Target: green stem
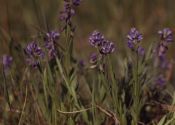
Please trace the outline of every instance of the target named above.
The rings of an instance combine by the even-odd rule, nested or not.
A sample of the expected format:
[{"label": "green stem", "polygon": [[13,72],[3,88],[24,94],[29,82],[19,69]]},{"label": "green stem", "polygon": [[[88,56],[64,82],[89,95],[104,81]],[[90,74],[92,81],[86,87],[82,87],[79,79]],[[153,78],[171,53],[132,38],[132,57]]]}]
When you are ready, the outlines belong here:
[{"label": "green stem", "polygon": [[119,117],[121,124],[125,123],[125,121],[127,120],[123,119],[124,111],[123,113],[124,106],[122,106],[122,103],[118,95],[119,88],[118,87],[116,82],[117,82],[115,79],[113,69],[112,63],[110,58],[108,55],[107,59],[108,57],[108,62],[110,77],[111,75],[112,85],[111,83],[112,90],[112,94],[111,92],[112,96],[112,100],[114,104],[114,108],[116,109],[118,117]]},{"label": "green stem", "polygon": [[[94,108],[95,104],[95,82],[93,82],[92,91],[92,105]],[[93,124],[95,125],[96,123],[96,117],[95,112],[95,108],[92,109],[93,120]]]},{"label": "green stem", "polygon": [[140,107],[140,103],[141,91],[141,87],[139,81],[139,56],[137,52],[136,55],[136,72],[135,76],[134,89],[134,94],[133,98],[134,100],[133,109],[134,111],[132,124],[134,125],[138,125],[137,124],[139,121]]},{"label": "green stem", "polygon": [[61,75],[65,82],[67,88],[70,94],[73,98],[75,102],[76,106],[80,108],[78,104],[78,100],[76,96],[76,93],[74,88],[71,84],[70,81],[66,76],[64,72],[61,64],[58,58],[56,58],[56,61]]}]

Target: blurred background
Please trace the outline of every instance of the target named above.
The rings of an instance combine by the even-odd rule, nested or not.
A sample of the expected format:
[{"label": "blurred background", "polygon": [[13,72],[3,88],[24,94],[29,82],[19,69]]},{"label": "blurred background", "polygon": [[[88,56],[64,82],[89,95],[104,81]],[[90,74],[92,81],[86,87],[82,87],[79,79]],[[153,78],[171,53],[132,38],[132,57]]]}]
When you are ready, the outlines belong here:
[{"label": "blurred background", "polygon": [[[157,41],[157,31],[165,27],[170,27],[173,31],[175,27],[175,1],[173,0],[82,0],[81,4],[76,10],[76,15],[74,18],[74,23],[76,26],[76,33],[75,37],[76,45],[76,51],[80,54],[79,57],[86,55],[86,52],[90,52],[90,47],[88,44],[88,37],[91,32],[96,29],[102,32],[109,39],[115,42],[117,47],[119,51],[123,51],[125,47],[126,35],[131,27],[137,27],[144,35],[143,45],[147,46],[151,42]],[[60,10],[63,9],[63,0],[0,0],[0,41],[1,45],[0,52],[0,56],[4,53],[8,53],[9,44],[11,37],[14,44],[19,43],[24,43],[31,40],[38,32],[40,30],[46,30],[46,23],[48,29],[52,30],[58,28],[60,23],[58,18]],[[172,46],[171,48],[170,53],[173,54],[174,52]]]}]

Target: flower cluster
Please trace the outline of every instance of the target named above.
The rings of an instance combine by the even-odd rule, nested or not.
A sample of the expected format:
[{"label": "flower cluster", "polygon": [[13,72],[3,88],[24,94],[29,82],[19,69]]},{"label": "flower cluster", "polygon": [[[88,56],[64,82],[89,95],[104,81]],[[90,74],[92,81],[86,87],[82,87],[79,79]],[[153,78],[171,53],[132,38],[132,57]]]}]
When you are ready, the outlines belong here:
[{"label": "flower cluster", "polygon": [[139,44],[143,38],[143,35],[135,28],[131,28],[127,36],[128,41],[127,42],[129,48],[135,51],[140,55],[144,55],[145,51],[144,48],[139,45]]},{"label": "flower cluster", "polygon": [[7,55],[3,55],[2,59],[2,63],[5,70],[9,68],[11,66],[13,59],[12,57]]},{"label": "flower cluster", "polygon": [[98,55],[96,53],[92,53],[90,56],[90,63],[94,64],[95,63],[97,62]]},{"label": "flower cluster", "polygon": [[115,48],[114,43],[106,39],[105,39],[104,35],[97,31],[95,31],[90,35],[89,39],[89,43],[93,46],[99,49],[99,52],[104,55],[109,54],[114,52]]},{"label": "flower cluster", "polygon": [[75,6],[79,6],[81,1],[82,0],[72,0],[73,5]]},{"label": "flower cluster", "polygon": [[64,0],[64,7],[63,11],[60,12],[61,16],[60,14],[60,19],[61,21],[65,21],[66,23],[70,23],[71,21],[72,16],[76,15],[75,14],[74,6],[76,6],[80,5],[81,0],[71,0],[73,1],[68,0]]},{"label": "flower cluster", "polygon": [[45,47],[47,48],[49,57],[51,59],[55,57],[57,52],[56,51],[55,46],[56,42],[59,38],[60,34],[59,33],[55,31],[53,31],[46,33],[46,34],[44,42],[45,40]]},{"label": "flower cluster", "polygon": [[115,48],[114,43],[107,40],[104,40],[102,43],[102,45],[100,51],[102,54],[109,54],[114,52]]},{"label": "flower cluster", "polygon": [[101,45],[104,40],[104,38],[103,34],[99,33],[101,32],[95,31],[90,35],[89,40],[89,42],[91,45],[96,47]]},{"label": "flower cluster", "polygon": [[105,65],[106,64],[102,61],[103,59],[103,55],[102,54],[92,53],[90,56],[90,65],[91,63],[90,68],[92,69],[96,68],[101,71],[104,71]]},{"label": "flower cluster", "polygon": [[56,31],[53,31],[46,33],[45,41],[48,42],[55,42],[60,36],[60,34]]},{"label": "flower cluster", "polygon": [[160,59],[161,57],[162,59],[163,55],[164,57],[168,49],[168,44],[172,42],[173,42],[173,36],[172,32],[169,28],[165,28],[162,30],[158,31],[158,33],[160,37],[160,43],[157,48],[157,52]]},{"label": "flower cluster", "polygon": [[158,58],[158,65],[159,67],[163,72],[160,73],[157,78],[156,83],[160,85],[161,85],[165,84],[167,80],[165,78],[166,76],[164,72],[170,69],[170,68],[172,64],[171,65],[170,61],[168,61],[166,57],[166,53],[168,49],[168,44],[172,42],[173,42],[173,35],[172,31],[168,28],[164,28],[163,30],[158,31],[158,33],[160,37],[160,42],[157,48],[156,49],[156,55]]},{"label": "flower cluster", "polygon": [[171,30],[169,29],[171,28],[165,28],[162,30],[158,31],[158,33],[160,36],[161,41],[168,42],[172,42],[173,40],[173,35]]},{"label": "flower cluster", "polygon": [[26,46],[25,51],[26,55],[28,56],[27,61],[27,62],[30,66],[37,67],[39,64],[39,58],[44,58],[44,52],[42,50],[35,41],[34,41],[30,43]]}]

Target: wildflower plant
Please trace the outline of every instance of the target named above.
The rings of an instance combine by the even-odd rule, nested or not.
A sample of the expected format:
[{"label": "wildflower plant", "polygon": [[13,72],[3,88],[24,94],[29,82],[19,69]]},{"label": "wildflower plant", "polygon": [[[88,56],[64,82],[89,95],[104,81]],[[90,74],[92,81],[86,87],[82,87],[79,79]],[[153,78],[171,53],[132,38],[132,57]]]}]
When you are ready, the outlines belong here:
[{"label": "wildflower plant", "polygon": [[[76,8],[81,4],[82,0],[63,0],[64,7],[59,14],[59,22],[61,25],[55,30],[41,31],[39,36],[36,36],[33,41],[24,46],[21,52],[23,60],[26,60],[27,64],[15,71],[14,74],[7,75],[3,72],[11,71],[12,61],[15,68],[15,62],[16,58],[9,55],[4,55],[2,58],[3,76],[4,82],[3,87],[5,101],[3,110],[4,124],[5,125],[8,118],[15,119],[13,124],[23,125],[21,124],[62,125],[100,125],[104,124],[127,125],[137,125],[146,124],[155,125],[174,124],[174,112],[169,112],[171,107],[170,104],[174,104],[174,93],[164,93],[164,91],[168,86],[169,78],[165,72],[172,69],[172,62],[168,60],[166,54],[170,44],[173,40],[173,32],[168,28],[158,31],[159,39],[158,43],[153,43],[146,49],[142,46],[143,36],[141,32],[135,28],[131,28],[126,37],[127,41],[124,42],[124,45],[129,47],[125,50],[130,52],[130,56],[120,57],[121,53],[117,41],[113,42],[99,31],[95,30],[91,33],[86,41],[95,51],[90,56],[90,57],[83,60],[79,58],[79,54],[75,53],[74,49],[76,30],[73,22],[73,18],[76,14]],[[153,116],[152,109],[160,106],[160,114]],[[9,112],[17,113],[20,115],[14,115],[10,116]],[[147,117],[147,114],[153,117]],[[163,98],[162,94],[167,98]],[[17,75],[19,71],[21,74]]]}]

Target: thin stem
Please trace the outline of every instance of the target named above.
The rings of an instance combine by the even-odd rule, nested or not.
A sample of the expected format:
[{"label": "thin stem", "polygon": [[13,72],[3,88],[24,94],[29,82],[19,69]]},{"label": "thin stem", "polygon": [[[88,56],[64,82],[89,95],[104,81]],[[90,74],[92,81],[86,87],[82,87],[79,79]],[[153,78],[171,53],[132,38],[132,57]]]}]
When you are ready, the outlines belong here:
[{"label": "thin stem", "polygon": [[[91,83],[93,84],[92,87],[92,104],[94,107],[95,103],[95,82]],[[96,118],[95,113],[95,109],[92,109],[93,120],[93,124],[95,124]]]},{"label": "thin stem", "polygon": [[9,106],[10,110],[11,108],[11,107],[9,95],[7,84],[7,81],[5,73],[5,67],[3,65],[3,71],[2,72],[4,79],[4,89],[5,97],[7,98],[7,102]]},{"label": "thin stem", "polygon": [[133,123],[132,121],[133,125],[136,125],[138,123],[139,119],[140,107],[140,103],[141,91],[141,87],[139,81],[139,56],[137,51],[136,53],[136,67],[135,78],[134,87],[133,85],[134,91],[134,95],[133,97],[134,101],[133,108],[135,115],[134,113],[133,119]]},{"label": "thin stem", "polygon": [[28,96],[27,92],[28,94],[28,89],[26,84],[25,94],[25,98],[24,103],[22,109],[22,110],[18,124],[19,125],[21,124],[22,118],[26,104],[27,100],[27,94]]}]

